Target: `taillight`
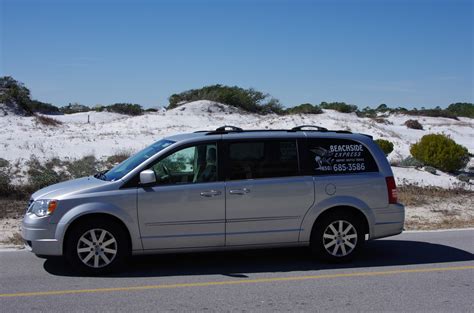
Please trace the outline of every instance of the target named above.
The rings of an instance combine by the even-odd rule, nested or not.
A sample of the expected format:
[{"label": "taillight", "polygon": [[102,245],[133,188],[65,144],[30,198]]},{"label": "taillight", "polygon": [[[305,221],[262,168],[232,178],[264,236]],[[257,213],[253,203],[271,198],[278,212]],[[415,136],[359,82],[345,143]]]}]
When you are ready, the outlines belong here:
[{"label": "taillight", "polygon": [[389,204],[396,204],[398,201],[398,194],[394,177],[386,177],[386,181],[388,196],[388,200]]}]

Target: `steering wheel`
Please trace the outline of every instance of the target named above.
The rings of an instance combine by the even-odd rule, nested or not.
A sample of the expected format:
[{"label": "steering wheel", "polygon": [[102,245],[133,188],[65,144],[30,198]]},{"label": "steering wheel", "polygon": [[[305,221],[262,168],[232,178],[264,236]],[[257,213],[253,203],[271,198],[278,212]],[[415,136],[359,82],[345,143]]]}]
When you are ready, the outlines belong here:
[{"label": "steering wheel", "polygon": [[170,174],[169,170],[166,166],[166,165],[162,163],[161,165],[164,173],[165,173],[166,176],[170,176]]}]

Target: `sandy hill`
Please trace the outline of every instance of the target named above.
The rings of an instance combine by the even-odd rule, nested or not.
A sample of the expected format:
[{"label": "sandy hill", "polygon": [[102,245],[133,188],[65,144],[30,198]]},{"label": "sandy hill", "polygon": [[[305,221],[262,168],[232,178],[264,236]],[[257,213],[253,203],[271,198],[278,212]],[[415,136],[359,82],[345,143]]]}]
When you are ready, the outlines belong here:
[{"label": "sandy hill", "polygon": [[[401,160],[409,155],[409,147],[424,135],[431,133],[443,133],[450,136],[457,142],[467,147],[470,153],[474,153],[474,120],[468,118],[450,119],[446,118],[416,117],[423,126],[424,130],[409,129],[404,125],[405,121],[414,117],[400,114],[390,115],[381,123],[369,118],[359,118],[353,113],[347,114],[325,109],[323,114],[290,115],[280,116],[272,114],[263,116],[244,112],[236,108],[210,101],[194,101],[171,110],[146,114],[134,117],[106,112],[90,112],[53,116],[63,124],[53,127],[39,124],[34,117],[11,115],[0,116],[0,137],[1,157],[13,163],[23,164],[33,155],[42,160],[58,157],[62,159],[73,159],[92,154],[99,158],[111,155],[121,151],[134,152],[165,136],[178,133],[212,129],[224,125],[233,125],[247,129],[289,129],[297,125],[310,124],[318,125],[331,129],[341,129],[369,134],[376,138],[388,139],[394,143],[396,149],[388,156],[391,161]],[[400,183],[415,182],[445,186],[451,186],[457,181],[454,177],[444,174],[437,176],[412,169],[394,169]],[[90,123],[86,123],[89,115]]]}]

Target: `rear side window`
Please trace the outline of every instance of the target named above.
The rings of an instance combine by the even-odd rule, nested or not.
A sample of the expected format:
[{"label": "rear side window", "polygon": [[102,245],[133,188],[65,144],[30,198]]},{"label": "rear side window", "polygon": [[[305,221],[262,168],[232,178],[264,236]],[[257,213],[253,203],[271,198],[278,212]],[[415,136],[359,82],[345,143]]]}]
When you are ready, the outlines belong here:
[{"label": "rear side window", "polygon": [[299,174],[296,140],[269,140],[267,141],[231,142],[228,145],[227,180],[233,180],[282,177],[295,176]]},{"label": "rear side window", "polygon": [[309,138],[306,146],[307,160],[310,173],[314,175],[344,174],[370,172],[377,172],[378,168],[372,155],[368,149],[362,144],[355,141],[344,139],[316,138]]}]

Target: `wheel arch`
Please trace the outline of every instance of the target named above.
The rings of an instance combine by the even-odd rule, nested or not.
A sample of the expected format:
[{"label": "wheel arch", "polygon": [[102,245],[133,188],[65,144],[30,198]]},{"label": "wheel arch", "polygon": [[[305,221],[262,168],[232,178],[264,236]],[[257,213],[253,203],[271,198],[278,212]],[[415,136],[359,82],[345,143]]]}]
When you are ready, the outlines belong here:
[{"label": "wheel arch", "polygon": [[124,222],[118,217],[111,214],[99,212],[90,212],[92,213],[87,213],[79,216],[74,219],[68,226],[65,230],[63,239],[62,248],[63,254],[66,250],[66,244],[68,241],[68,237],[70,234],[72,229],[78,225],[87,222],[88,220],[99,219],[106,221],[112,221],[121,227],[122,231],[125,233],[130,249],[132,246],[132,241],[130,232],[128,228]]},{"label": "wheel arch", "polygon": [[364,233],[369,234],[369,238],[372,237],[374,220],[375,220],[374,214],[368,205],[356,198],[350,197],[339,197],[336,199],[330,199],[313,207],[305,216],[302,222],[299,240],[301,242],[309,242],[314,228],[320,220],[329,214],[339,211],[350,212],[359,218],[360,218],[364,226]]},{"label": "wheel arch", "polygon": [[117,222],[122,227],[130,241],[129,242],[132,250],[142,249],[142,246],[137,221],[126,211],[112,204],[97,202],[95,203],[86,203],[73,208],[61,217],[57,225],[55,237],[60,243],[61,254],[64,255],[64,248],[66,241],[66,236],[73,225],[88,218],[107,218]]},{"label": "wheel arch", "polygon": [[350,206],[336,206],[328,209],[324,211],[320,214],[318,216],[314,222],[311,230],[310,239],[317,226],[323,219],[329,215],[341,213],[348,213],[353,215],[362,222],[363,230],[364,234],[368,234],[370,231],[369,224],[366,215],[360,210],[354,207]]}]

